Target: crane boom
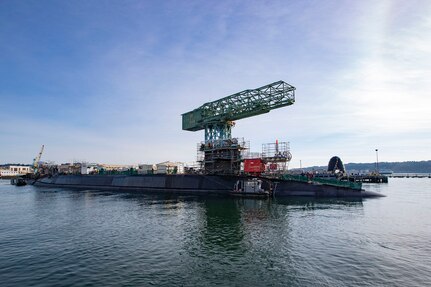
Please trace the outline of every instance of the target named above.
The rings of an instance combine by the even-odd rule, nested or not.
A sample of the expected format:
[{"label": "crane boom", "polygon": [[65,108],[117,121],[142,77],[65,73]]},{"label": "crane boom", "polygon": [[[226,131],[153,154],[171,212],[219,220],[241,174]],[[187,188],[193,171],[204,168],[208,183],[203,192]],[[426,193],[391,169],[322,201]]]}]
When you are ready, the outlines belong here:
[{"label": "crane boom", "polygon": [[182,126],[183,130],[194,131],[205,129],[209,126],[216,124],[225,124],[231,121],[237,120],[261,114],[268,113],[270,110],[294,104],[295,98],[295,87],[288,84],[283,81],[278,81],[271,84],[266,85],[256,89],[249,89],[226,97],[215,101],[206,103],[200,107],[182,115]]}]

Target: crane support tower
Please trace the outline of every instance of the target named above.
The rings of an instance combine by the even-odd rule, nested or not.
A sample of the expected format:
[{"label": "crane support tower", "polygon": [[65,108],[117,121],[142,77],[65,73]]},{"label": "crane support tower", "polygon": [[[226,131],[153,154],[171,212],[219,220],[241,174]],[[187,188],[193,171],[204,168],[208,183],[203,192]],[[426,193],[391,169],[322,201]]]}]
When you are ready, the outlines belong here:
[{"label": "crane support tower", "polygon": [[231,129],[235,125],[234,121],[266,113],[274,109],[292,105],[295,101],[295,88],[283,81],[279,81],[254,89],[248,89],[212,102],[205,103],[200,107],[189,112],[182,114],[182,130],[193,131],[205,130],[205,141],[198,145],[198,151],[204,154],[199,160],[199,152],[198,159],[202,164],[205,173],[214,174],[238,174],[240,171],[240,166],[242,158],[241,152],[247,148],[246,144],[243,140],[232,138]]}]

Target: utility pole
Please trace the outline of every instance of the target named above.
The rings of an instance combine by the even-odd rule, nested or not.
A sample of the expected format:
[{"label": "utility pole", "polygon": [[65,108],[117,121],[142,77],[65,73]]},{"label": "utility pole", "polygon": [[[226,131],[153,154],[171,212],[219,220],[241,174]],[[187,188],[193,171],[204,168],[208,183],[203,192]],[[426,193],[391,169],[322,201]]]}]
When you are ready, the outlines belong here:
[{"label": "utility pole", "polygon": [[379,174],[378,158],[378,149],[375,149],[376,153],[376,173]]}]

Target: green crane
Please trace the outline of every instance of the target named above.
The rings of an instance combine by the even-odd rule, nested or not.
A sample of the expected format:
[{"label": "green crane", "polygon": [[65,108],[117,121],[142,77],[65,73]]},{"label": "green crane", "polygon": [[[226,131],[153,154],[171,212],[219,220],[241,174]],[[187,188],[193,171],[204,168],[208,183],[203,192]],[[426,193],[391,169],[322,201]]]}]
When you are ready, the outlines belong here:
[{"label": "green crane", "polygon": [[192,131],[205,130],[205,142],[210,142],[218,140],[227,140],[231,139],[231,129],[234,124],[233,121],[241,119],[266,113],[274,109],[292,105],[295,100],[295,87],[288,84],[283,81],[279,81],[266,85],[256,89],[248,89],[215,101],[206,103],[200,107],[189,112],[182,114],[182,129]]},{"label": "green crane", "polygon": [[231,130],[234,123],[233,121],[261,114],[268,113],[270,110],[291,105],[295,102],[295,88],[292,86],[282,81],[278,81],[271,84],[255,89],[251,89],[240,92],[215,101],[206,103],[200,107],[182,115],[182,126],[183,130],[194,131],[205,130],[205,142],[199,145],[198,154],[198,162],[200,162],[204,173],[209,174],[239,174],[241,169],[242,155],[242,151],[246,149],[245,142],[242,142],[235,138],[232,139]]}]

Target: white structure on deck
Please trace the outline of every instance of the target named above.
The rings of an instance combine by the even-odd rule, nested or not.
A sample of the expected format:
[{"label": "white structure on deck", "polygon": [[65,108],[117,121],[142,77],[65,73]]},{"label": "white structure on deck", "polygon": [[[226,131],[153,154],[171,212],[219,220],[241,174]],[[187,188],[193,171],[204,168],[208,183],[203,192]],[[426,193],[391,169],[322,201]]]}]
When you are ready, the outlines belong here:
[{"label": "white structure on deck", "polygon": [[154,164],[139,164],[138,170],[138,174],[183,174],[184,172],[184,163],[180,162],[173,162],[167,161],[162,163]]},{"label": "white structure on deck", "polygon": [[8,177],[21,176],[29,173],[33,173],[33,168],[29,166],[24,166],[10,165],[10,166],[3,168],[5,169],[0,169],[0,176],[3,177]]},{"label": "white structure on deck", "polygon": [[154,164],[140,164],[138,167],[138,174],[153,174],[157,170],[157,166]]},{"label": "white structure on deck", "polygon": [[94,163],[91,163],[83,162],[80,164],[81,168],[81,174],[91,174],[95,173],[98,169],[98,165]]},{"label": "white structure on deck", "polygon": [[179,162],[175,162],[165,161],[167,162],[163,162],[156,165],[157,167],[156,173],[159,174],[183,174],[184,172],[184,163]]}]

